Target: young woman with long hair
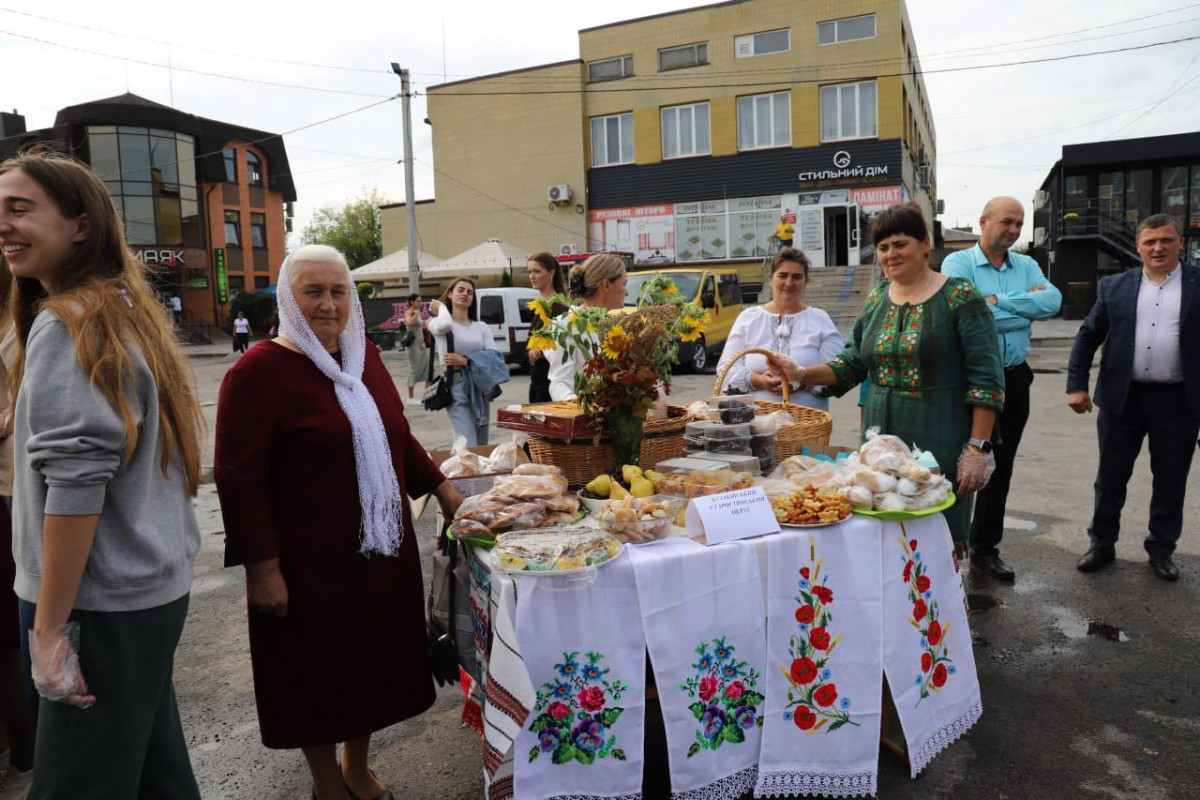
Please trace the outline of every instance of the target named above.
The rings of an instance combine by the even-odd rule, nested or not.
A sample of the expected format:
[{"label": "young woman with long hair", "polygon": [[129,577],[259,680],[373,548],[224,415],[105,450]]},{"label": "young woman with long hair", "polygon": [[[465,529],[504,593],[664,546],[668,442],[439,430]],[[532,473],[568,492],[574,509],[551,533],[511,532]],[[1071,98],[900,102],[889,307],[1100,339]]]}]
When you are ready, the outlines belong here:
[{"label": "young woman with long hair", "polygon": [[[451,390],[453,401],[447,410],[455,437],[465,437],[469,446],[487,445],[489,436],[490,403],[475,392],[471,381],[467,380],[465,370],[469,365],[468,354],[487,349],[496,349],[492,335],[486,324],[477,320],[474,282],[468,278],[458,278],[451,283],[439,298],[430,304],[431,317],[427,323],[427,329],[434,335],[439,361],[453,382]],[[447,333],[453,335],[453,348],[448,347]]]},{"label": "young woman with long hair", "polygon": [[0,267],[15,276],[8,313],[17,333],[19,351],[10,377],[14,400],[14,551],[23,630],[28,627],[33,680],[41,696],[32,797],[199,798],[182,730],[173,685],[173,655],[184,625],[199,534],[191,503],[199,481],[201,418],[191,375],[169,319],[128,248],[111,197],[88,167],[66,157],[28,154],[0,163]]},{"label": "young woman with long hair", "polygon": [[[562,269],[553,255],[547,252],[539,252],[529,258],[527,266],[531,287],[539,292],[544,301],[555,295],[566,295],[567,292]],[[549,363],[541,350],[532,349],[527,352],[530,369],[530,384],[529,399],[531,403],[547,402],[551,400],[550,392]],[[542,328],[542,320],[534,314],[530,329],[531,336]],[[550,311],[551,316],[556,316],[566,311],[566,306],[555,304]]]}]

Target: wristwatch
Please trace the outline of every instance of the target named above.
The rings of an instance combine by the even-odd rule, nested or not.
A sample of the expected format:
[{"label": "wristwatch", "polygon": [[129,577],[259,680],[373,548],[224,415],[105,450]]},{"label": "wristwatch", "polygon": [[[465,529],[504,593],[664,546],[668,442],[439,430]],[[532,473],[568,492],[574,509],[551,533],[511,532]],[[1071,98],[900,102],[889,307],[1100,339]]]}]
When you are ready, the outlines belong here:
[{"label": "wristwatch", "polygon": [[982,453],[986,454],[992,451],[993,447],[992,443],[989,440],[980,438],[969,438],[967,444],[978,448]]}]

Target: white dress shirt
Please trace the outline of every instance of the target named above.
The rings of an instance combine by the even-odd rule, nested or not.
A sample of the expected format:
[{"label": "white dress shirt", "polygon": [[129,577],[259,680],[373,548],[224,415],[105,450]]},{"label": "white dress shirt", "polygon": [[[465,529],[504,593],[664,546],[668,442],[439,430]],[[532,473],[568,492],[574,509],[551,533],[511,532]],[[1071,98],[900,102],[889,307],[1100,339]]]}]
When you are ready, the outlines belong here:
[{"label": "white dress shirt", "polygon": [[1178,383],[1183,381],[1183,375],[1180,348],[1180,318],[1182,294],[1181,272],[1178,263],[1161,284],[1154,283],[1143,272],[1137,299],[1134,360],[1132,381],[1154,383]]}]

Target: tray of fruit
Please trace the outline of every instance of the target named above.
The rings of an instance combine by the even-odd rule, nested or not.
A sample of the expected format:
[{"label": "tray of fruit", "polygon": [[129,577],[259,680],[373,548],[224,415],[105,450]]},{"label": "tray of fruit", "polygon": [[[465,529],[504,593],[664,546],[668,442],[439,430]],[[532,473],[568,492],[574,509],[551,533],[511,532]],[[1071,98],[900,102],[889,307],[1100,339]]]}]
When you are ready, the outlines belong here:
[{"label": "tray of fruit", "polygon": [[604,473],[596,476],[577,492],[582,505],[592,515],[598,514],[605,500],[618,500],[629,496],[638,497],[648,497],[657,493],[657,483],[664,476],[653,470],[645,470],[635,465],[623,465],[617,474]]}]

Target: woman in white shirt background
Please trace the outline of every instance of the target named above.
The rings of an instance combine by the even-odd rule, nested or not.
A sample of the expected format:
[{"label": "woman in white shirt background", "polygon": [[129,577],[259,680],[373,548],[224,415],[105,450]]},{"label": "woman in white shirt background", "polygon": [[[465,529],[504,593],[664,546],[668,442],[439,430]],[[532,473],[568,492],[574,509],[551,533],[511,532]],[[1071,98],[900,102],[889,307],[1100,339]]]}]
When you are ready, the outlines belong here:
[{"label": "woman in white shirt background", "polygon": [[[579,299],[578,307],[600,307],[614,310],[623,307],[626,295],[627,277],[624,261],[616,255],[602,253],[590,257],[583,264],[573,267],[569,276],[569,288],[572,294]],[[574,377],[576,373],[581,372],[590,355],[576,350],[570,358],[564,360],[564,350],[560,347],[545,353],[549,366],[550,394],[553,401],[573,400],[575,396]],[[563,319],[564,315],[559,315],[553,322]]]},{"label": "woman in white shirt background", "polygon": [[[803,252],[794,248],[783,248],[773,257],[771,269],[772,300],[767,303],[745,309],[734,323],[718,366],[718,374],[730,359],[746,348],[762,348],[788,357],[796,364],[822,363],[835,357],[844,348],[844,341],[827,313],[804,302],[810,264]],[[781,399],[784,377],[772,370],[762,354],[749,354],[730,367],[722,388],[725,394],[748,394],[759,400],[777,401]],[[789,402],[828,411],[827,395],[815,394],[806,387],[792,385]]]},{"label": "woman in white shirt background", "polygon": [[[438,300],[430,301],[431,317],[425,326],[434,336],[437,357],[452,380],[452,403],[447,409],[455,437],[466,437],[468,447],[488,444],[490,404],[485,402],[482,408],[478,407],[478,399],[473,406],[471,383],[463,379],[462,369],[468,365],[467,354],[484,349],[496,349],[489,327],[477,320],[474,282],[467,278],[456,278]],[[448,352],[446,335],[453,332],[453,352]]]}]

